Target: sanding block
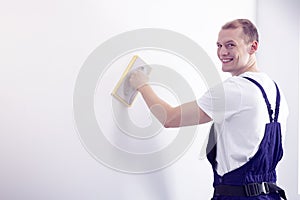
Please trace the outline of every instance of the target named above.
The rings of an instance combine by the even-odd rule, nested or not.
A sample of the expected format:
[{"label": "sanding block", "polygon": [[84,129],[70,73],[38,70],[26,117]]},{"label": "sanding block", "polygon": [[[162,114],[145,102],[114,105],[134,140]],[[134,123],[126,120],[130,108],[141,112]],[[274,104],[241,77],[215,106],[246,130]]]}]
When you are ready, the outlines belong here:
[{"label": "sanding block", "polygon": [[112,93],[111,94],[117,99],[125,105],[129,107],[130,106],[131,106],[138,92],[138,91],[130,86],[129,79],[133,71],[139,70],[146,74],[147,75],[149,75],[151,71],[151,67],[144,62],[139,56],[135,55],[131,60],[114,89]]}]

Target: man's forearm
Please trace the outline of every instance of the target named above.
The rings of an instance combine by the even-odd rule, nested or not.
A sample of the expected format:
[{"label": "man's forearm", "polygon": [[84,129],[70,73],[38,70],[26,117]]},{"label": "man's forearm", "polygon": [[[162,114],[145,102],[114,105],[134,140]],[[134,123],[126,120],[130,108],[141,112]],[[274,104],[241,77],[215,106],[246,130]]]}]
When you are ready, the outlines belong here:
[{"label": "man's forearm", "polygon": [[148,84],[144,85],[137,89],[142,95],[147,105],[156,118],[160,121],[163,126],[167,128],[173,127],[177,127],[195,125],[199,124],[206,123],[212,120],[202,109],[198,107],[197,101],[193,101],[185,103],[175,107],[170,106],[170,105],[158,97],[156,94]]},{"label": "man's forearm", "polygon": [[168,118],[171,114],[173,109],[170,105],[158,97],[151,87],[147,84],[146,84],[141,87],[138,90],[142,95],[147,105],[156,118],[161,122],[161,124],[165,126]]}]

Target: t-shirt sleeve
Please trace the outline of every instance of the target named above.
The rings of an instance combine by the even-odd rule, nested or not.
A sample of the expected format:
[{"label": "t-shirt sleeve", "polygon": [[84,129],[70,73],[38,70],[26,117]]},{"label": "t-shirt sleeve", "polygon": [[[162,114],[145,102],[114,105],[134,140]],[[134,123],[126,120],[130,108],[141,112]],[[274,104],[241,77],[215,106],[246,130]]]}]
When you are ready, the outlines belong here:
[{"label": "t-shirt sleeve", "polygon": [[239,112],[241,103],[241,87],[234,81],[230,80],[226,80],[221,84],[219,84],[207,90],[203,96],[196,101],[198,105],[209,117],[213,119],[213,121],[217,123],[221,123],[222,121],[238,112]]}]

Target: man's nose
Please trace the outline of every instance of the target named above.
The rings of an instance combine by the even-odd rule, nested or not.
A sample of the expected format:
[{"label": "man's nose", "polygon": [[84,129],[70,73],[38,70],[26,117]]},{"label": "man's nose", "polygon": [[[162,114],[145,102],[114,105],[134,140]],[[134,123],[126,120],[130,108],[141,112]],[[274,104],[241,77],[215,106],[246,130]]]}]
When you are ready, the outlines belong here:
[{"label": "man's nose", "polygon": [[221,48],[220,46],[219,53],[221,56],[225,56],[229,54],[229,52],[226,48],[222,46]]}]

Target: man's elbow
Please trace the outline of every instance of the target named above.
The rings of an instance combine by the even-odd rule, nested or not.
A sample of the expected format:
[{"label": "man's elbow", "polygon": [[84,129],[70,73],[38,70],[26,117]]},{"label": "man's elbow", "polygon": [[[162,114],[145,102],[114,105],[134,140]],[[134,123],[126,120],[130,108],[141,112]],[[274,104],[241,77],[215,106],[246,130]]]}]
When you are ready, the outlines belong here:
[{"label": "man's elbow", "polygon": [[164,123],[161,124],[165,127],[163,128],[174,128],[179,127],[180,122],[174,118],[172,117],[167,118],[164,122]]},{"label": "man's elbow", "polygon": [[168,122],[167,124],[166,122],[162,124],[164,128],[172,128],[172,127]]},{"label": "man's elbow", "polygon": [[[162,113],[160,109],[159,112],[153,113],[157,115],[155,115],[160,122],[163,126],[165,128],[171,128],[178,127],[180,123],[180,119],[178,122],[178,118],[180,118],[180,116],[178,116],[178,112],[176,108],[171,108],[171,107],[168,109],[164,109],[164,110]],[[156,110],[151,110],[154,111]]]}]

